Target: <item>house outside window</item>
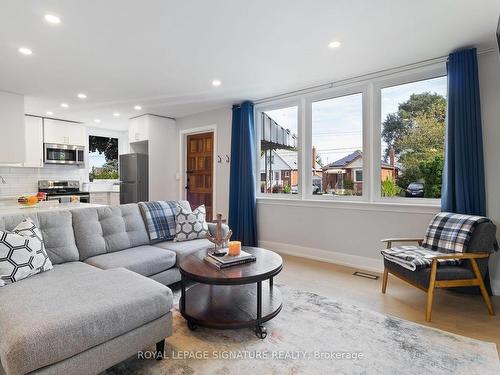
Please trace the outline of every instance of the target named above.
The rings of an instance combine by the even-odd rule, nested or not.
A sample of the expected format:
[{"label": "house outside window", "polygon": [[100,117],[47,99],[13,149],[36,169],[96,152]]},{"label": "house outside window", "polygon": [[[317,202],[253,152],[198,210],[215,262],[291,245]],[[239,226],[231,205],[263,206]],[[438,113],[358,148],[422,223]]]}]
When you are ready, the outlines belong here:
[{"label": "house outside window", "polygon": [[314,192],[316,194],[340,196],[360,196],[364,193],[362,183],[355,183],[354,176],[354,168],[363,168],[362,156],[363,144],[363,119],[362,92],[349,95],[341,96],[313,102],[311,106],[312,114],[312,139],[314,159],[312,165],[313,173],[318,176],[316,162],[321,169],[322,183],[323,190]]},{"label": "house outside window", "polygon": [[298,153],[297,149],[298,145],[298,106],[289,106],[261,112],[259,115],[260,126],[259,128],[261,137],[259,146],[260,160],[259,166],[260,184],[260,190],[261,194],[288,194],[292,193],[292,188],[296,191],[298,183]]}]

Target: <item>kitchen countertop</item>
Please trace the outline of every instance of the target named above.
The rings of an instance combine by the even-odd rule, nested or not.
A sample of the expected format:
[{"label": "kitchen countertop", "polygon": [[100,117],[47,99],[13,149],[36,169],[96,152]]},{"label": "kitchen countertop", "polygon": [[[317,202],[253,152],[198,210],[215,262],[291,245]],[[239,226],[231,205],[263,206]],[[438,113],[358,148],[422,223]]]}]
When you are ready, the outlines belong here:
[{"label": "kitchen countertop", "polygon": [[109,190],[103,189],[101,190],[94,190],[88,191],[89,194],[98,193],[120,193],[120,191],[114,190]]},{"label": "kitchen countertop", "polygon": [[59,203],[61,204],[44,205],[32,206],[10,205],[0,205],[0,215],[19,214],[27,214],[41,212],[63,210],[75,209],[84,208],[99,207],[103,207],[104,205],[85,203]]}]

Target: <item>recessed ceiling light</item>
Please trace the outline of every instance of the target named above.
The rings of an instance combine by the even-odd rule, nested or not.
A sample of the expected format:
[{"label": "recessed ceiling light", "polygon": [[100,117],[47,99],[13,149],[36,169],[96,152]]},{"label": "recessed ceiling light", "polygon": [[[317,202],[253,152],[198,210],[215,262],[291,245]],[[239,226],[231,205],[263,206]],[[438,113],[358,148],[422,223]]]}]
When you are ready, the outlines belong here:
[{"label": "recessed ceiling light", "polygon": [[333,41],[327,45],[331,49],[333,49],[337,48],[341,46],[341,42],[339,41]]},{"label": "recessed ceiling light", "polygon": [[95,124],[96,123],[100,123],[102,121],[99,119],[94,119]]},{"label": "recessed ceiling light", "polygon": [[135,105],[134,108],[134,110],[138,111],[142,110],[142,106],[138,105]]},{"label": "recessed ceiling light", "polygon": [[20,47],[18,50],[18,52],[24,55],[32,55],[32,53],[33,53],[31,49],[26,47]]},{"label": "recessed ceiling light", "polygon": [[212,81],[212,85],[216,87],[220,86],[221,85],[221,81],[217,79],[216,79]]},{"label": "recessed ceiling light", "polygon": [[77,97],[81,99],[86,99],[87,97],[88,96],[84,93],[79,93],[78,92]]},{"label": "recessed ceiling light", "polygon": [[51,115],[55,114],[51,111],[47,111],[46,114],[47,115],[51,116]]},{"label": "recessed ceiling light", "polygon": [[56,25],[60,23],[61,21],[59,17],[55,15],[51,14],[46,14],[44,17],[46,21],[47,22],[51,24]]},{"label": "recessed ceiling light", "polygon": [[112,114],[114,115],[112,116],[116,117],[120,117],[120,113],[116,112]]},{"label": "recessed ceiling light", "polygon": [[66,103],[62,103],[59,105],[63,108],[67,108],[70,106]]}]

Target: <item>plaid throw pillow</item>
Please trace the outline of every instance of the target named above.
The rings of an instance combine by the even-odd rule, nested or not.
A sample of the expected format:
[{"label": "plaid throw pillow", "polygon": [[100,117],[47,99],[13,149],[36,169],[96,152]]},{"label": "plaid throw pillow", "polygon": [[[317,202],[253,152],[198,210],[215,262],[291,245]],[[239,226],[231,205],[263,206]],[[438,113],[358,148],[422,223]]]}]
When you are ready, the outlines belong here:
[{"label": "plaid throw pillow", "polygon": [[180,206],[187,211],[192,211],[188,201],[152,201],[150,202],[140,202],[139,205],[140,209],[145,221],[150,239],[151,242],[168,241],[174,239],[176,232],[176,227],[175,218],[176,208]]}]

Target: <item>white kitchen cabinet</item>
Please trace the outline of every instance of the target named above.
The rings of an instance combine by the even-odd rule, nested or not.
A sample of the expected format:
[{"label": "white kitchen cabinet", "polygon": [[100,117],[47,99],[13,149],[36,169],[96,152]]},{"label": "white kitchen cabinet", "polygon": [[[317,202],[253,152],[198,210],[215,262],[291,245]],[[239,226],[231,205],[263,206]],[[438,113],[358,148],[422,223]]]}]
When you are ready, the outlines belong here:
[{"label": "white kitchen cabinet", "polygon": [[24,133],[25,145],[23,149],[24,153],[23,161],[19,163],[0,163],[1,166],[20,167],[32,167],[39,168],[43,167],[43,121],[41,117],[29,116],[24,116]]},{"label": "white kitchen cabinet", "polygon": [[106,192],[91,192],[90,195],[90,203],[93,204],[109,205],[108,197],[108,193]]},{"label": "white kitchen cabinet", "polygon": [[23,164],[24,167],[34,167],[38,168],[43,167],[43,122],[42,118],[38,117],[30,116],[25,116],[25,140],[26,144],[25,153],[25,160]]},{"label": "white kitchen cabinet", "polygon": [[49,119],[44,119],[44,143],[63,144],[81,146],[86,146],[86,129],[84,125],[66,121]]},{"label": "white kitchen cabinet", "polygon": [[120,193],[118,192],[110,192],[109,195],[109,204],[112,206],[119,205],[120,203]]},{"label": "white kitchen cabinet", "polygon": [[120,203],[120,196],[119,192],[90,192],[90,203],[92,204],[109,205],[119,205]]},{"label": "white kitchen cabinet", "polygon": [[149,140],[149,119],[150,115],[144,115],[129,120],[129,143],[141,142]]},{"label": "white kitchen cabinet", "polygon": [[25,154],[25,138],[24,115],[24,96],[5,92],[0,92],[0,164],[15,164],[24,162]]}]

